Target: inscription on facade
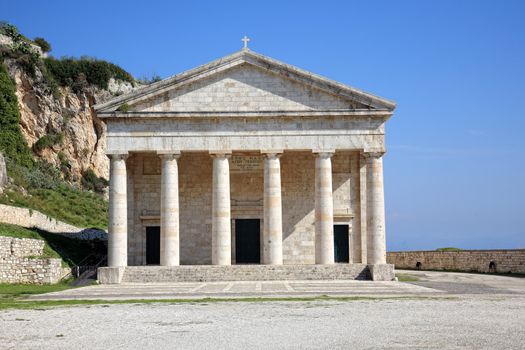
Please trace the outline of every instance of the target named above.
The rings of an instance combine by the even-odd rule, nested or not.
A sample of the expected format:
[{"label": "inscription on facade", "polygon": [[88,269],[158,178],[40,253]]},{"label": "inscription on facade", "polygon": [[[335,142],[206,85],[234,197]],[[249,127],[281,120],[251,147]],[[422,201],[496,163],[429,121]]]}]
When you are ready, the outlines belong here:
[{"label": "inscription on facade", "polygon": [[258,172],[262,170],[264,166],[263,164],[263,160],[261,156],[251,156],[237,155],[233,155],[230,160],[230,171],[233,173],[243,173]]}]

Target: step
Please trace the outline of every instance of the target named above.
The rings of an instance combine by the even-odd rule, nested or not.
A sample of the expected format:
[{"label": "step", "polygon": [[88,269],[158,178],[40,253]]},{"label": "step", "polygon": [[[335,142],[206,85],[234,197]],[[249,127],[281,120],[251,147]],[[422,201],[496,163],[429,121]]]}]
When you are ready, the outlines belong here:
[{"label": "step", "polygon": [[371,280],[370,268],[365,264],[335,264],[333,265],[239,265],[224,266],[202,265],[185,265],[173,267],[157,266],[129,266],[124,269],[122,283],[138,283],[187,282],[245,281],[297,280]]}]

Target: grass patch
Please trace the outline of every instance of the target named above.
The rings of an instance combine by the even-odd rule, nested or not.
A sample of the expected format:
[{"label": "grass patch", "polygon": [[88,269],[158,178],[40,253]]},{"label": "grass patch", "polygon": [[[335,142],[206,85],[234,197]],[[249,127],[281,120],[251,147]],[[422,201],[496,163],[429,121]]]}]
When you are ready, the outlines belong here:
[{"label": "grass patch", "polygon": [[453,251],[451,252],[458,251],[462,251],[462,249],[454,247],[444,247],[442,248],[437,248],[436,251],[444,252],[448,252]]},{"label": "grass patch", "polygon": [[406,274],[397,274],[395,275],[398,279],[399,282],[413,282],[420,281],[420,280],[417,276]]},{"label": "grass patch", "polygon": [[15,298],[19,298],[25,296],[47,293],[53,292],[60,291],[72,288],[70,284],[71,280],[65,280],[67,281],[62,281],[56,284],[0,284],[0,298],[4,299]]},{"label": "grass patch", "polygon": [[260,297],[238,298],[203,298],[181,299],[158,299],[160,300],[148,299],[120,300],[42,300],[14,299],[12,298],[4,300],[0,299],[0,310],[5,309],[38,309],[54,307],[92,305],[134,304],[153,304],[158,303],[181,304],[195,304],[225,302],[249,302],[253,303],[264,302],[301,302],[324,301],[350,302],[357,301],[372,301],[395,300],[438,300],[457,299],[452,297],[410,297],[406,296],[394,297],[373,297],[357,296],[341,297],[319,296],[314,296],[310,297]]},{"label": "grass patch", "polygon": [[54,189],[48,189],[42,188],[29,190],[30,197],[15,191],[6,190],[4,195],[0,196],[0,203],[19,207],[23,207],[37,210],[51,217],[79,227],[93,227],[103,229],[107,229],[107,223],[108,203],[99,195],[91,192],[79,190],[69,186],[59,186]]},{"label": "grass patch", "polygon": [[[101,255],[105,254],[105,248],[102,242],[97,244],[79,240],[73,239],[59,235],[36,229],[28,229],[14,225],[0,223],[0,236],[6,236],[18,238],[24,238],[39,239],[44,241],[44,252],[42,258],[61,258],[65,264],[70,267],[75,266],[88,256],[93,253]],[[0,287],[0,294],[2,294],[2,290]]]}]

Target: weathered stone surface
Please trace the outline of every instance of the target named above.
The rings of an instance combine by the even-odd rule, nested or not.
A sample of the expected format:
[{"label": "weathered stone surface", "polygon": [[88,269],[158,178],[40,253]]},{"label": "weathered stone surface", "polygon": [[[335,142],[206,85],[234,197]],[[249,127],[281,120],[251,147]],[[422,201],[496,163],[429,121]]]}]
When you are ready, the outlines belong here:
[{"label": "weathered stone surface", "polygon": [[395,279],[394,265],[390,264],[374,264],[372,265],[368,265],[370,273],[371,279],[374,281],[391,281]]},{"label": "weathered stone surface", "polygon": [[56,283],[63,277],[64,271],[61,266],[61,259],[43,258],[37,258],[43,253],[44,241],[35,239],[23,239],[0,236],[0,283]]},{"label": "weathered stone surface", "polygon": [[42,137],[51,133],[63,133],[63,141],[61,145],[55,145],[40,152],[37,156],[59,167],[62,165],[58,154],[67,161],[73,180],[79,181],[84,171],[90,168],[99,176],[109,179],[109,161],[105,155],[106,143],[106,126],[96,115],[92,107],[96,103],[108,100],[116,94],[127,93],[136,88],[129,83],[110,79],[108,90],[102,90],[95,87],[86,88],[83,92],[77,93],[68,88],[59,88],[60,97],[54,96],[47,87],[45,79],[40,71],[36,69],[35,77],[28,76],[23,69],[15,61],[7,59],[5,63],[11,76],[16,84],[16,91],[20,112],[20,125],[22,133],[30,148]]},{"label": "weathered stone surface", "polygon": [[6,165],[5,160],[3,154],[0,153],[0,191],[7,183],[8,179]]},{"label": "weathered stone surface", "polygon": [[[446,270],[450,270],[484,272],[517,273],[525,273],[525,249],[517,249],[515,250],[474,250],[452,251],[423,251],[387,252],[387,262],[394,265],[399,269]],[[491,262],[495,263],[491,266]]]},{"label": "weathered stone surface", "polygon": [[[185,265],[174,267],[150,266],[145,267],[135,266],[129,266],[124,269],[122,283],[144,282],[185,282],[200,281],[204,282],[221,281],[255,281],[278,280],[336,280],[340,279],[349,280],[357,279],[366,280],[370,279],[370,274],[368,266],[363,264],[335,264],[331,265],[231,265],[227,266],[207,265]],[[103,270],[105,275],[105,267],[98,271]],[[116,277],[111,281],[117,281]]]},{"label": "weathered stone surface", "polygon": [[118,284],[122,282],[123,274],[124,276],[125,267],[102,267],[98,269],[97,274],[97,278],[99,283],[104,284]]}]

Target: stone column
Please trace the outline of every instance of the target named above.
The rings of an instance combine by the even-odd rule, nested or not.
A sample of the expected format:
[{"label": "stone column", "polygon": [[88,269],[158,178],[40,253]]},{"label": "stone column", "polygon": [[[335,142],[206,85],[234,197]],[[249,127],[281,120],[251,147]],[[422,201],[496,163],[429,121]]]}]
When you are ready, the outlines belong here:
[{"label": "stone column", "polygon": [[367,246],[368,264],[386,264],[385,220],[384,197],[382,153],[367,153],[365,156],[367,163],[367,180],[366,184],[367,190],[367,239],[368,243]]},{"label": "stone column", "polygon": [[213,183],[212,206],[212,265],[231,265],[231,233],[230,192],[230,184],[229,161],[230,154],[224,153],[213,153]]},{"label": "stone column", "polygon": [[126,162],[127,154],[113,154],[108,156],[110,160],[109,209],[108,240],[108,267],[120,267],[127,266],[127,185]]},{"label": "stone column", "polygon": [[180,264],[179,251],[179,200],[178,169],[177,160],[181,154],[177,153],[167,153],[159,155],[162,161],[161,170],[161,199],[160,222],[161,237],[160,238],[160,266],[176,266]]},{"label": "stone column", "polygon": [[332,180],[332,172],[331,157],[334,152],[321,152],[317,154],[315,165],[315,258],[316,264],[334,264],[334,243],[333,220],[333,203]]},{"label": "stone column", "polygon": [[264,164],[264,208],[263,231],[263,263],[271,265],[282,265],[283,261],[282,246],[282,211],[281,190],[280,153],[266,153]]}]

